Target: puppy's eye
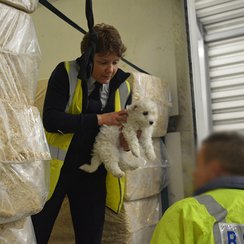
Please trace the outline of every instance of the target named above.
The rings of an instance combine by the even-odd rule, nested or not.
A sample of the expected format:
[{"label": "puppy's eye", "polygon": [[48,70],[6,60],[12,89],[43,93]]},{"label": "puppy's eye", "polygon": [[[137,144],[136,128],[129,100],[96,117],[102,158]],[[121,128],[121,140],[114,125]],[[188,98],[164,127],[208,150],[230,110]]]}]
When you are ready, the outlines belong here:
[{"label": "puppy's eye", "polygon": [[148,115],[148,112],[146,111],[144,112],[143,113],[144,116]]}]

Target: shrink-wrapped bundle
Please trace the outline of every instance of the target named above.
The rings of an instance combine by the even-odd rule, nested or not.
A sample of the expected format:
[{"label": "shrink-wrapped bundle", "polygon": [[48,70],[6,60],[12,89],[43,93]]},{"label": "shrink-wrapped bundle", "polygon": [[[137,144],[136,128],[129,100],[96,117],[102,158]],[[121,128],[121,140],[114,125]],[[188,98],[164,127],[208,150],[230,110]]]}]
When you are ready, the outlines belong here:
[{"label": "shrink-wrapped bundle", "polygon": [[0,244],[36,244],[36,240],[32,223],[30,217],[26,217],[26,218],[21,219],[14,222],[4,224],[0,224]]},{"label": "shrink-wrapped bundle", "polygon": [[42,123],[38,109],[36,107],[23,105],[19,104],[12,104],[0,99],[0,162],[5,163],[22,163],[28,161],[50,160],[50,154],[43,128]]},{"label": "shrink-wrapped bundle", "polygon": [[0,98],[6,100],[23,104],[33,104],[34,98],[34,92],[36,89],[36,85],[38,64],[37,60],[30,55],[15,55],[8,53],[0,53]]},{"label": "shrink-wrapped bundle", "polygon": [[15,54],[31,54],[35,55],[40,56],[40,51],[38,42],[34,26],[31,15],[17,9],[11,7],[7,5],[0,3],[0,10],[1,8],[0,15],[0,52],[7,52]]},{"label": "shrink-wrapped bundle", "polygon": [[34,26],[30,15],[22,11],[13,8],[7,5],[0,3],[0,76],[0,99],[13,99],[20,103],[25,103],[33,104],[36,87],[40,57],[41,56],[38,42]]},{"label": "shrink-wrapped bundle", "polygon": [[138,160],[143,161],[139,163],[142,166],[135,170],[130,171],[126,171],[125,178],[125,193],[124,197],[126,201],[136,200],[149,197],[160,193],[167,185],[168,160],[167,153],[165,146],[161,138],[153,138],[153,142],[154,148],[156,155],[156,159],[153,161],[146,160],[145,157],[136,158],[129,154],[127,160],[133,161],[133,160],[137,161]]},{"label": "shrink-wrapped bundle", "polygon": [[8,164],[0,163],[0,224],[14,221],[21,218],[34,214],[40,211],[43,207],[45,202],[46,202],[49,190],[49,176],[48,178],[49,162],[47,161],[38,161],[29,163],[21,164]]},{"label": "shrink-wrapped bundle", "polygon": [[171,100],[169,87],[167,82],[163,81],[159,78],[154,76],[138,72],[134,72],[136,73],[132,73],[128,79],[132,87],[132,100],[136,100],[140,99],[149,98],[153,100],[157,104],[158,112],[158,120],[153,133],[153,137],[161,137],[166,135],[168,123],[169,112],[169,108],[171,105]]},{"label": "shrink-wrapped bundle", "polygon": [[38,0],[0,0],[0,2],[4,3],[5,4],[9,5],[13,7],[24,11],[28,13],[30,13],[34,12],[37,7],[38,3]]},{"label": "shrink-wrapped bundle", "polygon": [[151,225],[153,226],[148,226],[141,229],[135,232],[131,233],[119,232],[113,231],[112,233],[108,230],[104,230],[104,236],[102,242],[102,244],[114,244],[112,243],[121,244],[149,244],[154,230],[156,225]]},{"label": "shrink-wrapped bundle", "polygon": [[42,117],[43,108],[43,105],[46,92],[48,81],[49,80],[39,80],[37,84],[36,94],[35,96],[34,107],[35,105],[38,109]]},{"label": "shrink-wrapped bundle", "polygon": [[161,202],[161,195],[157,193],[157,195],[147,198],[134,201],[124,202],[121,210],[119,214],[115,213],[107,208],[105,214],[105,220],[104,227],[103,240],[105,241],[109,239],[114,238],[113,242],[110,243],[116,243],[117,239],[121,239],[121,240],[130,238],[134,233],[144,228],[157,224],[160,219],[162,213]]}]

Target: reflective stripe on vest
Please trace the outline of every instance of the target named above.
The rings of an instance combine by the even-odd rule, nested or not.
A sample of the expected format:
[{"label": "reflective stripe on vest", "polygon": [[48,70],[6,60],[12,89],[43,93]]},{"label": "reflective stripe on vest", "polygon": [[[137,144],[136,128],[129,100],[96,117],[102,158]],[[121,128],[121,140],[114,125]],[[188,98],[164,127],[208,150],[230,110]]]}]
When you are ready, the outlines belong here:
[{"label": "reflective stripe on vest", "polygon": [[52,145],[49,145],[49,147],[50,153],[52,158],[54,159],[54,158],[59,160],[64,161],[67,151],[65,150],[63,150],[59,148]]},{"label": "reflective stripe on vest", "polygon": [[68,112],[70,108],[75,91],[77,84],[77,79],[79,67],[78,63],[74,60],[73,61],[65,62],[65,68],[67,72],[69,80],[69,100],[66,107],[65,111]]},{"label": "reflective stripe on vest", "polygon": [[124,98],[128,98],[128,94],[130,94],[130,85],[128,81],[126,79],[126,82],[122,83],[119,88],[119,89],[116,90],[115,95],[115,110],[116,112],[121,110],[121,108],[125,108],[127,100],[127,99]]},{"label": "reflective stripe on vest", "polygon": [[220,205],[212,196],[208,195],[201,195],[195,197],[199,203],[204,205],[211,216],[213,216],[216,220],[215,224],[214,222],[213,230],[215,241],[215,243],[221,243],[221,236],[220,231],[218,225],[219,222],[225,222],[225,218],[227,214],[227,210]]}]

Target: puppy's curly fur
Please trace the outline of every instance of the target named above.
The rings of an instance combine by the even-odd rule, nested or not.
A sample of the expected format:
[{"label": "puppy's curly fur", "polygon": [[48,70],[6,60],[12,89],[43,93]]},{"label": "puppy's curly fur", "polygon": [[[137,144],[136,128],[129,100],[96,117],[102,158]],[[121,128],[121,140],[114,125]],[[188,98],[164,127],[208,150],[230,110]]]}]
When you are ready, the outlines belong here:
[{"label": "puppy's curly fur", "polygon": [[[154,150],[152,142],[152,136],[153,128],[156,122],[157,118],[157,108],[155,103],[151,100],[146,99],[144,100],[136,101],[131,105],[127,106],[127,110],[128,114],[127,121],[121,129],[117,126],[102,126],[96,138],[93,149],[93,156],[91,160],[91,164],[85,164],[79,167],[81,169],[87,172],[91,173],[97,170],[98,167],[103,163],[106,169],[110,172],[116,177],[121,177],[125,175],[124,171],[138,168],[141,165],[133,165],[133,162],[129,162],[125,160],[125,156],[126,152],[121,148],[120,143],[119,136],[121,132],[128,144],[130,150],[132,154],[136,157],[140,157],[140,145],[145,155],[149,160],[154,160],[156,156]],[[141,130],[141,135],[138,141],[137,136],[137,131]]]}]

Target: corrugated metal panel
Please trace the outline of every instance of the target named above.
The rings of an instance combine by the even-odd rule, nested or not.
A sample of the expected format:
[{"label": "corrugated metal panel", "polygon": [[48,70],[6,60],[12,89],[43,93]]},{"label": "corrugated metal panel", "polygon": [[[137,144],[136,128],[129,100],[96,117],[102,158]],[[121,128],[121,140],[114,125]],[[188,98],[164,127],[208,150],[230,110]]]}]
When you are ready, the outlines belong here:
[{"label": "corrugated metal panel", "polygon": [[239,9],[234,9],[234,10],[221,13],[204,17],[201,17],[201,22],[205,24],[204,25],[212,24],[213,23],[225,21],[235,18],[244,17],[244,12],[242,8],[237,8]]},{"label": "corrugated metal panel", "polygon": [[[224,13],[234,11],[241,8],[244,8],[244,1],[242,0],[238,0],[218,1],[212,1],[198,0],[200,1],[196,1],[196,6],[197,16],[203,24],[207,24],[206,23],[202,21],[202,18],[206,17]],[[217,22],[220,20],[216,19],[215,18],[215,22]]]},{"label": "corrugated metal panel", "polygon": [[244,0],[215,0],[211,1],[207,0],[196,0],[196,11],[197,17],[200,22],[203,26],[205,31],[205,39],[207,42],[221,40],[232,37],[236,37],[244,35]]},{"label": "corrugated metal panel", "polygon": [[239,38],[233,38],[223,41],[216,42],[208,44],[209,69],[209,73],[211,92],[211,96],[213,129],[216,131],[222,130],[223,128],[231,130],[244,130],[244,37]]},{"label": "corrugated metal panel", "polygon": [[211,91],[211,102],[213,130],[215,131],[226,130],[240,130],[244,131],[244,0],[196,0],[196,10],[197,16],[205,31],[205,41],[207,48],[209,71],[209,79]]}]

